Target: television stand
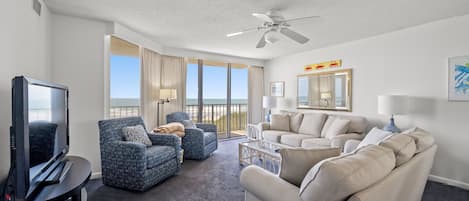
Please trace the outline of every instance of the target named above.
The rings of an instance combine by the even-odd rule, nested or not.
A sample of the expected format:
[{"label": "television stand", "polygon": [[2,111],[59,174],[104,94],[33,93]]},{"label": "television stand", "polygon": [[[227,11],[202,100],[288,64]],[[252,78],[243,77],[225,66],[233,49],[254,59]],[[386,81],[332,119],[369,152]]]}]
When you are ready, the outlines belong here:
[{"label": "television stand", "polygon": [[[72,201],[81,201],[83,195],[83,198],[86,198],[86,192],[85,187],[91,176],[91,164],[86,159],[76,156],[67,156],[62,167],[57,167],[52,176],[56,183],[50,184],[43,187],[38,193],[33,200],[35,201],[58,200],[68,200],[70,197]],[[49,176],[48,180],[52,178]]]}]

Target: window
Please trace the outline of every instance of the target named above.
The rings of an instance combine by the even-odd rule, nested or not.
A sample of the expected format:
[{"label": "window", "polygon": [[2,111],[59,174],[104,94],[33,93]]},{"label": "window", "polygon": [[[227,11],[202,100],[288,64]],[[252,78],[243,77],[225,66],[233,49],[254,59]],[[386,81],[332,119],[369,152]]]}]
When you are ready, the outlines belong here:
[{"label": "window", "polygon": [[140,65],[139,48],[138,46],[123,40],[116,37],[111,37],[110,52],[111,52],[110,59],[110,107],[109,112],[110,118],[119,118],[133,116],[140,116]]}]

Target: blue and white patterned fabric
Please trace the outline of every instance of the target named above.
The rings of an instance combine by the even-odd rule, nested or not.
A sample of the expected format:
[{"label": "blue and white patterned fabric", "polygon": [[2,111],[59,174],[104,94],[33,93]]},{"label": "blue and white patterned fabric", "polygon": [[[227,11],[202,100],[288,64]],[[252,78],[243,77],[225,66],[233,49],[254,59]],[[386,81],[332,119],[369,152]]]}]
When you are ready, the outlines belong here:
[{"label": "blue and white patterned fabric", "polygon": [[[217,129],[215,125],[211,124],[205,124],[197,123],[195,128],[185,128],[185,135],[182,139],[182,147],[184,150],[184,158],[186,159],[203,160],[207,158],[216,150],[218,146],[217,133]],[[177,112],[166,115],[167,123],[176,122],[182,122],[185,120],[190,120],[189,115],[184,112]]]},{"label": "blue and white patterned fabric", "polygon": [[140,125],[145,127],[142,118],[138,117],[115,119],[99,121],[98,124],[100,132],[100,142],[102,169],[102,178],[105,185],[126,189],[140,191],[144,191],[178,172],[181,166],[179,153],[181,149],[181,142],[178,136],[172,135],[168,135],[148,134],[153,146],[147,147],[141,143],[124,141],[124,136],[122,130],[124,127]]}]

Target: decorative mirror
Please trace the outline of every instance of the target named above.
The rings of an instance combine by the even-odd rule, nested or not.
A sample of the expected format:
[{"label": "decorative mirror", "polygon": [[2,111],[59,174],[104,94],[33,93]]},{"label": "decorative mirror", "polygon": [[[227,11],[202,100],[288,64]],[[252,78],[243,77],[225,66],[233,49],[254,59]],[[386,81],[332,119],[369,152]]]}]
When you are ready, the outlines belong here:
[{"label": "decorative mirror", "polygon": [[351,85],[352,83],[352,69],[345,69],[343,70],[320,72],[311,74],[299,75],[297,82],[298,89],[297,94],[297,109],[313,109],[328,110],[347,111],[351,111],[352,89]]}]

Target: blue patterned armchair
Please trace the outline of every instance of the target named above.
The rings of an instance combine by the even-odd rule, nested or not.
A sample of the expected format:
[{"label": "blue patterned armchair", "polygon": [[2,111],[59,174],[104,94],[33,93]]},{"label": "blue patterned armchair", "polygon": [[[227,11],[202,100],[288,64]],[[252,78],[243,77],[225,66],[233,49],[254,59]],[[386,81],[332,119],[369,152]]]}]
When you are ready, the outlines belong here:
[{"label": "blue patterned armchair", "polygon": [[174,135],[166,135],[148,134],[153,146],[147,147],[140,143],[125,141],[123,135],[122,128],[129,126],[141,125],[145,127],[142,118],[138,117],[132,117],[119,119],[103,120],[98,122],[100,137],[100,145],[102,168],[102,178],[105,185],[126,189],[138,191],[144,191],[176,173],[181,168],[180,157],[181,143],[179,138]]},{"label": "blue patterned armchair", "polygon": [[[218,148],[217,129],[215,125],[211,124],[207,124],[197,123],[196,126],[198,128],[185,128],[185,135],[182,139],[182,147],[184,150],[184,158],[189,159],[199,160],[203,160],[207,158]],[[185,120],[190,120],[189,115],[184,112],[177,112],[166,115],[167,123],[176,122],[181,122]]]}]

